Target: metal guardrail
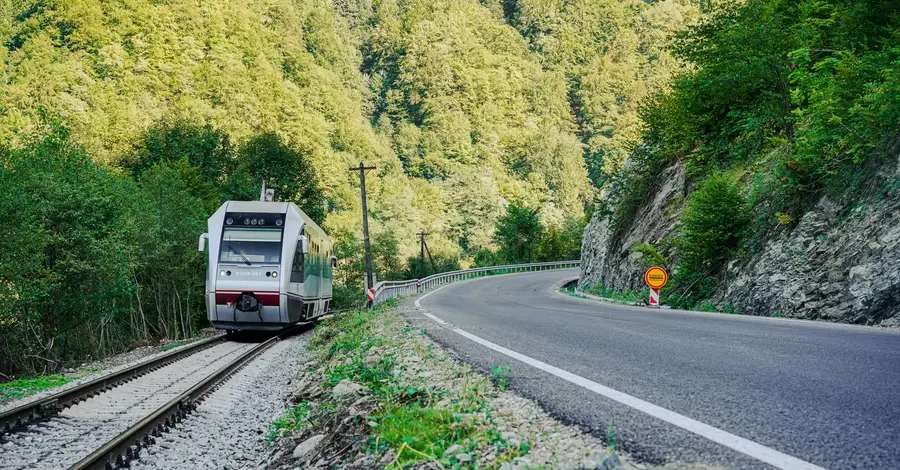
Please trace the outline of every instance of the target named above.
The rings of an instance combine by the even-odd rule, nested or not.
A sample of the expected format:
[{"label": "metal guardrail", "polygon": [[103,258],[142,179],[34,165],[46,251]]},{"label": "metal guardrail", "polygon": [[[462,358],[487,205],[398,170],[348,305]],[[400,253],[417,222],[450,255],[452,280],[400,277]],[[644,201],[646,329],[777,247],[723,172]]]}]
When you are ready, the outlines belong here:
[{"label": "metal guardrail", "polygon": [[375,289],[374,302],[379,303],[397,297],[415,294],[452,282],[484,276],[559,269],[576,268],[581,266],[581,260],[549,262],[484,267],[440,273],[429,276],[420,280],[386,281],[377,283]]}]

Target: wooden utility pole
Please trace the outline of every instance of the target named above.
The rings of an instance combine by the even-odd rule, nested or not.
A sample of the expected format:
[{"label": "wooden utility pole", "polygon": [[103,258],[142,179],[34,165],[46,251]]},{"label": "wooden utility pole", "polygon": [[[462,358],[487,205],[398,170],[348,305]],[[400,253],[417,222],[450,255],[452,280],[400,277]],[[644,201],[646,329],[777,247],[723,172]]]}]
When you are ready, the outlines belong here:
[{"label": "wooden utility pole", "polygon": [[428,233],[422,232],[418,234],[420,237],[420,260],[419,279],[422,279],[424,276],[424,256],[427,250],[428,256],[435,274],[437,273],[436,266],[433,259],[424,237]]},{"label": "wooden utility pole", "polygon": [[420,237],[420,257],[419,270],[419,274],[418,278],[421,279],[424,277],[424,238],[425,232],[421,232],[418,234]]},{"label": "wooden utility pole", "polygon": [[[359,167],[350,169],[350,171],[359,171],[362,207],[363,231],[365,256],[366,264],[367,289],[374,289],[373,280],[373,271],[370,247],[370,243],[368,227],[367,208],[365,181],[365,174],[366,170],[376,169],[375,165],[367,167],[361,161]],[[373,302],[368,300],[368,306],[371,307]]]}]

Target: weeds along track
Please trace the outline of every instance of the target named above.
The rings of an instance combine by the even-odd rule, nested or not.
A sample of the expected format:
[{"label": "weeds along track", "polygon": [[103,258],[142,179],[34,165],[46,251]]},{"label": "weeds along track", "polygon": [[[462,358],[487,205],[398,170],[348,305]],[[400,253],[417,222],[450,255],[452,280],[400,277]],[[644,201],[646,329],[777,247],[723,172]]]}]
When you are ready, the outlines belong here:
[{"label": "weeds along track", "polygon": [[50,412],[46,404],[38,416],[44,418],[25,425],[20,424],[0,438],[0,469],[24,469],[109,468],[123,465],[133,458],[141,448],[152,443],[155,437],[172,427],[202,399],[205,394],[214,389],[258,355],[281,339],[300,330],[294,327],[262,343],[241,342],[218,339],[196,346],[196,350],[136,375],[129,380],[121,379],[94,391],[69,402],[70,406]]}]

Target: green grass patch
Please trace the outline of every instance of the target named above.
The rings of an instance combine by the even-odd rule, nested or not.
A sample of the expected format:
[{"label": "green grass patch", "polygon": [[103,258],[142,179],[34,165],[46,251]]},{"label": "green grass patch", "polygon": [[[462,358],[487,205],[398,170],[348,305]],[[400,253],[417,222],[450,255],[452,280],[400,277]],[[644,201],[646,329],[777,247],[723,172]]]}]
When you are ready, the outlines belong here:
[{"label": "green grass patch", "polygon": [[509,381],[511,373],[511,367],[507,366],[494,366],[492,369],[492,373],[491,380],[497,388],[501,390],[505,390],[508,386]]},{"label": "green grass patch", "polygon": [[615,301],[625,303],[641,303],[649,295],[644,295],[643,291],[620,290],[607,287],[600,283],[595,284],[587,287],[584,291],[593,295],[606,298]]},{"label": "green grass patch", "polygon": [[308,401],[304,400],[301,404],[290,408],[270,425],[267,437],[268,441],[272,442],[295,431],[302,430],[310,425],[310,406]]},{"label": "green grass patch", "polygon": [[184,342],[180,342],[163,345],[159,349],[164,352],[182,346],[192,343],[194,341],[186,341]]},{"label": "green grass patch", "polygon": [[[528,452],[530,446],[526,441],[512,447],[494,427],[485,399],[490,386],[486,380],[470,385],[463,391],[455,392],[431,385],[427,378],[421,379],[407,372],[407,361],[400,360],[407,355],[408,342],[426,334],[425,330],[404,325],[389,305],[378,305],[371,310],[350,311],[322,321],[315,330],[310,347],[319,362],[327,364],[321,386],[327,391],[345,379],[366,386],[374,399],[374,407],[368,419],[373,425],[368,436],[368,451],[379,456],[392,449],[395,460],[386,464],[387,468],[398,469],[424,462],[434,462],[445,468],[475,468],[477,456],[489,449],[495,449],[498,462],[505,462]],[[268,437],[272,440],[325,423],[329,413],[340,412],[334,404],[304,401],[271,424]],[[494,367],[492,380],[499,389],[506,389],[511,369],[505,366]],[[455,455],[444,456],[445,451],[453,445],[460,445],[464,452],[474,457],[471,462],[459,462]],[[435,358],[432,344],[409,352],[424,361]],[[487,418],[477,416],[484,412]]]},{"label": "green grass patch", "polygon": [[332,388],[345,379],[365,385],[373,391],[376,396],[389,394],[397,392],[393,379],[394,358],[390,357],[385,357],[371,367],[358,358],[354,359],[351,364],[340,364],[331,368],[328,372],[328,379],[324,385],[328,388]]},{"label": "green grass patch", "polygon": [[564,287],[560,289],[560,291],[574,297],[585,299],[588,297],[582,294],[581,294],[577,291],[575,287]]},{"label": "green grass patch", "polygon": [[0,383],[0,402],[6,402],[25,397],[45,390],[63,385],[79,377],[67,377],[60,375],[50,375],[33,378],[21,378],[11,382]]},{"label": "green grass patch", "polygon": [[462,442],[473,437],[476,432],[474,426],[465,422],[448,410],[430,407],[390,405],[371,419],[377,423],[373,430],[378,445],[385,443],[396,450],[396,460],[387,468],[402,468],[408,465],[424,461],[435,461],[448,465],[452,463],[443,457],[444,452],[454,444]]}]

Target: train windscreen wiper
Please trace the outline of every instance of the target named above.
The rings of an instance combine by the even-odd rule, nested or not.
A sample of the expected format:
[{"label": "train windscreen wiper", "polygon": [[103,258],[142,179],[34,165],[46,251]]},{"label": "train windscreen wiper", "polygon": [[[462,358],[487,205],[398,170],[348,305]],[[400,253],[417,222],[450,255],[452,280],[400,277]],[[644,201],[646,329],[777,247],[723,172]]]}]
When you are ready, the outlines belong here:
[{"label": "train windscreen wiper", "polygon": [[228,244],[229,250],[231,250],[233,254],[234,253],[240,255],[248,266],[252,266],[252,264],[250,260],[239,250],[236,250],[231,244],[229,240]]}]

